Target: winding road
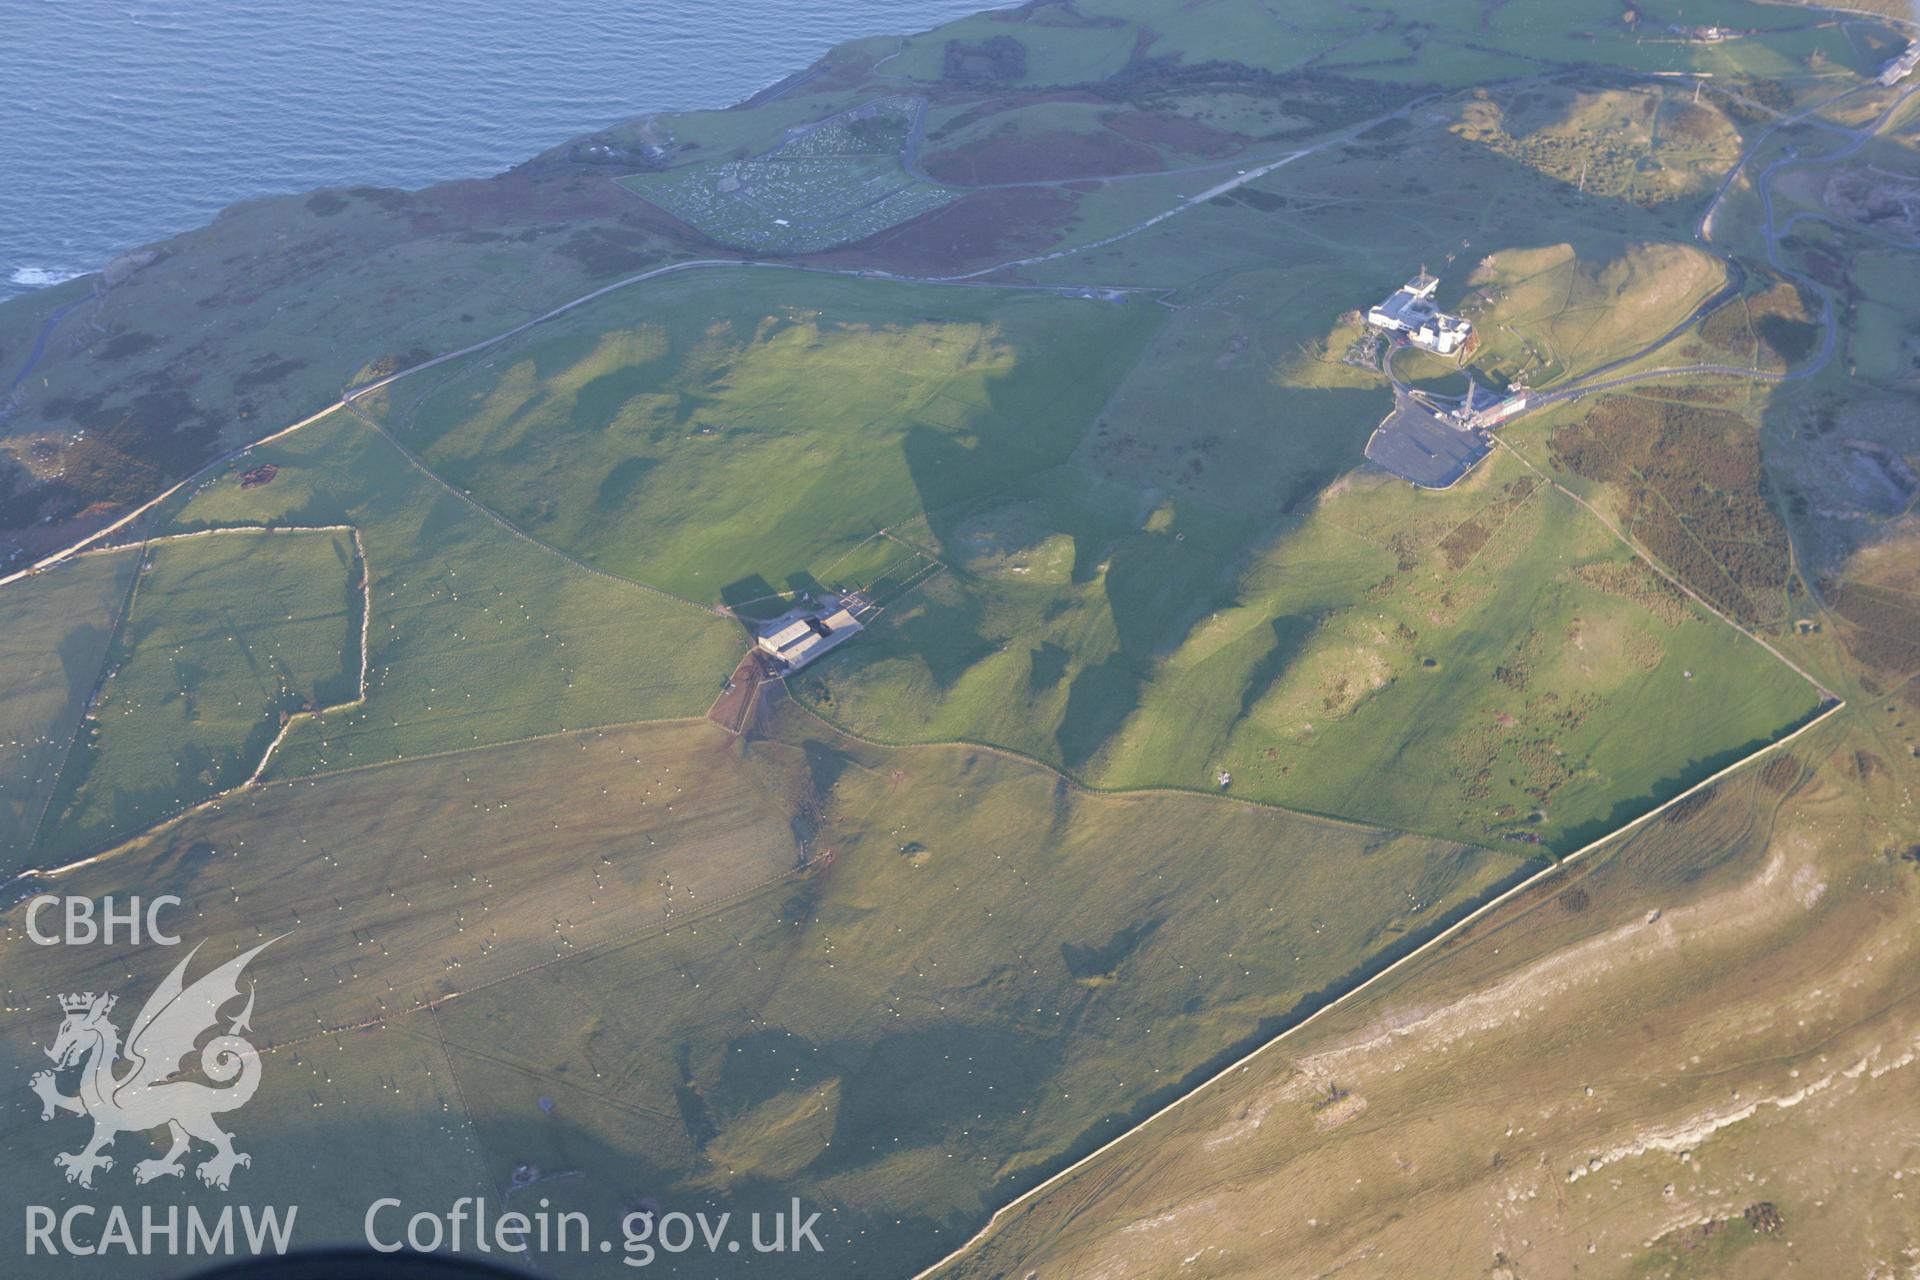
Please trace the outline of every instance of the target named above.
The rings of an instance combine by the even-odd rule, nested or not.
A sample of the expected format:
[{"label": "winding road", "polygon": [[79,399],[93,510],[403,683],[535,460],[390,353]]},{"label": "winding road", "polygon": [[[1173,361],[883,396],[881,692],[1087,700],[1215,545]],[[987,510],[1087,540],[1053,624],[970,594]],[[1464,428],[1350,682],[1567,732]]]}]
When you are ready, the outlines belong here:
[{"label": "winding road", "polygon": [[[1730,285],[1700,305],[1679,325],[1634,354],[1587,372],[1564,388],[1539,397],[1538,406],[1574,400],[1644,380],[1691,374],[1732,376],[1777,383],[1799,381],[1816,375],[1829,365],[1838,348],[1837,310],[1832,289],[1783,262],[1779,244],[1800,214],[1783,229],[1776,226],[1772,186],[1775,173],[1793,165],[1833,166],[1856,154],[1889,125],[1896,114],[1920,89],[1918,83],[1905,90],[1869,125],[1852,129],[1826,122],[1822,126],[1851,136],[1849,144],[1834,152],[1805,158],[1792,151],[1768,165],[1754,182],[1764,211],[1762,237],[1769,266],[1815,293],[1822,301],[1820,350],[1802,366],[1780,372],[1713,364],[1662,367],[1610,378],[1606,374],[1649,356],[1739,292],[1744,282],[1744,270],[1731,254],[1720,254],[1730,273]],[[1782,129],[1806,121],[1810,116],[1872,87],[1863,85],[1775,122],[1746,150],[1720,186],[1696,227],[1695,238],[1704,246],[1713,246],[1713,223],[1738,178],[1760,147]]]},{"label": "winding road", "polygon": [[[1887,127],[1902,107],[1920,90],[1920,83],[1907,88],[1870,124],[1857,129],[1822,121],[1821,127],[1850,136],[1851,142],[1835,152],[1803,157],[1793,150],[1769,164],[1754,182],[1763,207],[1762,237],[1768,266],[1816,294],[1822,302],[1820,350],[1802,366],[1786,370],[1766,370],[1716,363],[1663,366],[1610,376],[1655,354],[1744,290],[1747,272],[1736,257],[1713,246],[1714,222],[1739,177],[1765,143],[1783,129],[1808,121],[1814,114],[1874,87],[1860,86],[1776,121],[1748,146],[1716,190],[1694,231],[1695,240],[1718,255],[1728,271],[1728,282],[1667,331],[1636,350],[1577,376],[1560,388],[1530,396],[1526,414],[1649,380],[1691,375],[1732,377],[1783,384],[1813,377],[1829,365],[1838,348],[1838,318],[1832,289],[1783,262],[1779,242],[1806,213],[1798,213],[1783,227],[1776,226],[1771,182],[1778,171],[1789,166],[1832,166],[1850,158]],[[1382,364],[1398,399],[1411,390],[1392,370],[1392,349]]]}]

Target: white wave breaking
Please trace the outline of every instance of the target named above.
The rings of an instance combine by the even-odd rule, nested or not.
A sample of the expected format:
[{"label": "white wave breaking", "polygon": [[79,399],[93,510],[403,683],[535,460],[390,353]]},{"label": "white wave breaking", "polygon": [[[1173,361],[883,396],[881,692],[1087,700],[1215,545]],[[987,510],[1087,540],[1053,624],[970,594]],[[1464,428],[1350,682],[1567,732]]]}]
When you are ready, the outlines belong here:
[{"label": "white wave breaking", "polygon": [[13,270],[9,277],[10,283],[25,288],[41,288],[53,286],[75,278],[85,273],[81,271],[49,267],[23,266]]}]

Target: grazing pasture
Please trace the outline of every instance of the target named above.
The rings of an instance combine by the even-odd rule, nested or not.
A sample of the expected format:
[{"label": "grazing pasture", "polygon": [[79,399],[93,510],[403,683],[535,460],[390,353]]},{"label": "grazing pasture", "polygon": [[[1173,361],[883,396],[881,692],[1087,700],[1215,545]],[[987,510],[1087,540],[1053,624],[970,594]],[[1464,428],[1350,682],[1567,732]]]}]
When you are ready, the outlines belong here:
[{"label": "grazing pasture", "polygon": [[349,525],[358,530],[371,577],[366,701],[297,722],[274,759],[269,776],[294,777],[608,723],[699,715],[719,693],[746,640],[738,625],[701,608],[577,565],[506,526],[420,468],[372,426],[344,410],[284,441],[252,451],[248,465],[270,462],[279,469],[270,485],[246,487],[237,469],[210,479],[168,507],[164,528],[183,531],[272,523]]},{"label": "grazing pasture", "polygon": [[954,570],[922,587],[836,662],[798,678],[797,694],[849,729],[891,742],[954,738],[992,743],[1052,762],[1101,787],[1163,785],[1215,791],[1226,774],[1231,794],[1470,840],[1508,840],[1560,850],[1576,847],[1804,718],[1817,704],[1816,690],[1777,660],[1661,583],[1596,521],[1509,457],[1497,455],[1452,492],[1424,495],[1382,478],[1353,479],[1251,547],[1252,529],[1177,500],[1126,517],[1098,488],[1051,489],[982,509],[939,530],[941,554]]},{"label": "grazing pasture", "polygon": [[34,835],[104,671],[109,646],[140,559],[135,554],[123,551],[81,557],[0,592],[0,740],[0,878],[28,865]]},{"label": "grazing pasture", "polygon": [[111,843],[250,778],[287,720],[295,714],[355,699],[360,656],[360,568],[347,530],[249,530],[161,542],[121,554],[140,560],[140,577],[108,658],[109,670],[66,768],[38,842],[43,858],[57,863]]},{"label": "grazing pasture", "polygon": [[[255,964],[266,1092],[235,1124],[256,1162],[236,1175],[259,1202],[298,1201],[307,1241],[358,1239],[367,1187],[337,1173],[383,1125],[425,1154],[410,1170],[365,1166],[428,1204],[470,1194],[590,1210],[603,1232],[639,1202],[747,1213],[798,1196],[821,1213],[828,1254],[799,1260],[819,1275],[911,1270],[996,1203],[1071,1153],[1107,1137],[1235,1046],[1283,1025],[1515,875],[1523,860],[1457,844],[1186,795],[1093,796],[1030,764],[968,747],[881,749],[846,740],[788,703],[760,739],[744,743],[703,720],[591,731],[261,787],[140,841],[71,880],[80,894],[134,881],[195,903],[192,931],[214,957],[283,933]],[[28,995],[64,984],[139,997],[175,958],[155,949],[54,954],[24,940],[18,904],[0,917],[7,1008],[0,1012],[0,1065],[26,1061],[55,1007]],[[51,1163],[30,1160],[5,1174],[9,1194],[72,1196]],[[0,1139],[19,1144],[55,1131],[24,1106],[0,1114]],[[506,1190],[531,1169],[538,1188]]]},{"label": "grazing pasture", "polygon": [[531,533],[594,565],[707,603],[805,587],[811,575],[848,577],[867,564],[872,547],[850,564],[841,558],[876,532],[955,505],[1066,460],[1164,312],[1144,296],[1101,301],[1027,290],[941,288],[773,271],[719,270],[664,278],[642,291],[610,297],[512,342],[400,387],[374,412],[439,474]]}]

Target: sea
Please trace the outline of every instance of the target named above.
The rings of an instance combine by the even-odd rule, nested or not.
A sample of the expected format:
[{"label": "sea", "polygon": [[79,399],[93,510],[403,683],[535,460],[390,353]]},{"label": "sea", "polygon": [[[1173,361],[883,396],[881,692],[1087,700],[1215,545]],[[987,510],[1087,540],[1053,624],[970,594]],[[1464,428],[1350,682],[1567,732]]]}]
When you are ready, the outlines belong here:
[{"label": "sea", "polygon": [[728,106],[806,66],[839,41],[862,36],[913,33],[988,7],[992,0],[323,0],[0,0],[0,299],[96,269],[118,252],[203,224],[225,205],[259,196],[342,185],[420,186],[440,179],[490,175],[577,134],[652,111]]}]

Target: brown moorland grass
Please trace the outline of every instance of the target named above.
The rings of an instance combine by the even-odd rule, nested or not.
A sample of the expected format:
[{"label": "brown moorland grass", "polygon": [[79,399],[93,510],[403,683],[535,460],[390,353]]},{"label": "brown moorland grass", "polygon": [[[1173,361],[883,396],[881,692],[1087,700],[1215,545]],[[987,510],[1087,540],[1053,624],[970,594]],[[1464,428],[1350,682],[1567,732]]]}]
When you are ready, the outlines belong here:
[{"label": "brown moorland grass", "polygon": [[1628,530],[1692,589],[1735,618],[1750,625],[1779,619],[1791,566],[1786,530],[1771,505],[1756,432],[1744,419],[1724,411],[1617,395],[1606,397],[1579,422],[1556,430],[1548,442],[1555,462],[1582,477],[1616,487]]},{"label": "brown moorland grass", "polygon": [[1901,1184],[1886,1173],[1910,1159],[1920,1004],[1910,981],[1920,886],[1910,865],[1888,852],[1891,789],[1865,790],[1847,766],[1863,728],[1858,720],[1825,726],[1793,752],[1732,777],[1685,822],[1657,824],[1525,895],[1422,963],[1410,967],[1083,1168],[935,1274],[944,1277],[1044,1274],[1172,1274],[1197,1257],[1214,1277],[1322,1274],[1463,1277],[1585,1274],[1652,1275],[1791,1276],[1808,1256],[1838,1270],[1870,1270],[1884,1243],[1861,1222],[1906,1222]]}]

